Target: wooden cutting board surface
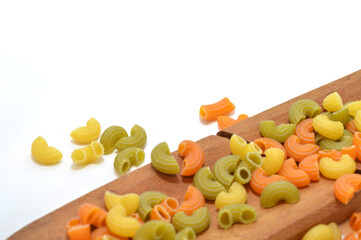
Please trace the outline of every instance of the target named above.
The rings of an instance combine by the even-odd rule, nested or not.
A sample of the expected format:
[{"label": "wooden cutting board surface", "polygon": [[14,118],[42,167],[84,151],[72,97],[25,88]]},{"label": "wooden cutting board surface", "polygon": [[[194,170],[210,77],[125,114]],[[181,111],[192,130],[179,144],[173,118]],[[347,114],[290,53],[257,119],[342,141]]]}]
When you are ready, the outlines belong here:
[{"label": "wooden cutting board surface", "polygon": [[[310,184],[310,186],[300,189],[301,200],[296,204],[288,204],[282,203],[270,209],[261,209],[259,202],[259,197],[247,185],[248,197],[247,203],[255,207],[258,213],[258,219],[256,223],[245,225],[236,223],[231,229],[225,230],[219,228],[216,219],[217,211],[212,201],[205,201],[211,213],[211,224],[207,231],[199,235],[196,239],[250,239],[255,240],[260,239],[300,239],[307,230],[318,223],[343,222],[355,211],[361,209],[361,192],[357,193],[351,202],[346,206],[340,203],[335,199],[333,191],[333,181],[321,177],[319,182]],[[148,164],[97,189],[73,201],[24,227],[10,237],[9,239],[55,239],[63,240],[67,239],[65,225],[68,219],[77,215],[78,207],[86,201],[100,206],[104,206],[103,196],[105,191],[111,191],[119,194],[123,194],[132,192],[140,194],[150,190],[160,191],[176,198],[181,202],[188,186],[193,182],[192,177],[183,177],[178,174],[173,176],[165,175],[158,172]],[[216,136],[212,135],[197,141],[205,153],[205,165],[212,166],[220,157],[230,154],[229,141],[228,137],[233,134],[237,134],[250,141],[260,137],[259,128],[259,120],[275,120],[277,124],[288,122],[288,110],[292,103],[299,99],[312,99],[319,103],[330,93],[335,91],[339,92],[345,102],[361,99],[361,70],[345,77],[316,89],[245,120],[220,132]],[[180,164],[182,160],[176,151],[172,154]],[[360,161],[357,168],[360,169]]]}]

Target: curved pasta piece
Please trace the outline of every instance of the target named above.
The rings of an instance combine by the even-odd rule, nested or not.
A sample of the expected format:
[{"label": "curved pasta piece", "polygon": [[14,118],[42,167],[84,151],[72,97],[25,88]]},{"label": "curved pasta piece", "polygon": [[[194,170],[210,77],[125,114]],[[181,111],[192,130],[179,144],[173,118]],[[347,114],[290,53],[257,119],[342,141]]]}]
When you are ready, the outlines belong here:
[{"label": "curved pasta piece", "polygon": [[356,160],[357,154],[356,146],[354,145],[353,145],[346,147],[342,147],[341,151],[334,150],[320,150],[318,154],[318,158],[320,159],[326,157],[331,158],[334,160],[338,161],[340,160],[342,155],[347,154],[353,159]]},{"label": "curved pasta piece", "polygon": [[189,140],[185,140],[180,143],[178,148],[178,152],[180,156],[185,157],[183,161],[181,175],[184,176],[191,176],[195,174],[203,165],[204,163],[204,154],[202,148],[195,142]]},{"label": "curved pasta piece", "polygon": [[310,229],[303,237],[302,240],[336,240],[335,233],[334,235],[334,231],[330,226],[323,224],[318,224]]},{"label": "curved pasta piece", "polygon": [[115,193],[108,191],[106,191],[104,195],[104,200],[106,208],[108,211],[114,207],[115,206],[119,204],[123,205],[123,206],[126,211],[126,215],[129,215],[137,211],[140,201],[140,197],[139,195],[134,193],[130,193],[122,195],[119,195]]},{"label": "curved pasta piece", "polygon": [[57,149],[53,147],[49,147],[46,141],[43,137],[39,136],[33,142],[31,148],[31,152],[34,158],[38,161],[42,163],[49,164],[53,164],[59,162],[62,158],[62,153]]},{"label": "curved pasta piece", "polygon": [[275,121],[267,120],[263,120],[265,121],[260,121],[260,131],[262,136],[264,137],[271,138],[281,143],[285,142],[288,137],[294,134],[296,126],[295,124],[281,124],[277,126],[276,127]]},{"label": "curved pasta piece", "polygon": [[96,141],[99,137],[101,132],[101,128],[99,123],[96,119],[92,118],[90,118],[87,122],[86,126],[84,127],[80,127],[72,131],[70,135],[74,141],[78,142],[79,143],[87,144],[93,141]]},{"label": "curved pasta piece", "polygon": [[251,206],[247,204],[239,203],[235,204],[227,205],[223,207],[218,211],[217,216],[217,220],[218,224],[221,228],[226,229],[231,228],[233,224],[240,222],[244,224],[254,223],[257,219],[257,213],[255,209]]},{"label": "curved pasta piece", "polygon": [[143,221],[144,221],[148,220],[150,216],[149,216],[154,206],[160,204],[166,197],[167,199],[167,195],[157,191],[149,191],[142,193],[139,197],[139,204],[138,211],[139,215]]},{"label": "curved pasta piece", "polygon": [[227,205],[241,203],[245,203],[247,199],[247,194],[246,190],[243,185],[242,185],[237,182],[233,182],[228,191],[228,192],[223,191],[218,194],[215,201],[215,206],[219,209]]},{"label": "curved pasta piece", "polygon": [[[361,230],[361,212],[355,212],[351,215],[350,220],[350,226],[354,231],[358,231]],[[360,181],[361,183],[361,180]]]},{"label": "curved pasta piece", "polygon": [[141,226],[141,225],[135,218],[128,216],[127,217],[126,211],[123,205],[119,204],[110,209],[106,217],[106,223],[109,230],[113,233],[120,236],[129,237],[134,237],[137,231]]},{"label": "curved pasta piece", "polygon": [[142,164],[144,162],[145,154],[144,150],[140,148],[134,147],[130,147],[118,152],[118,153],[115,158],[114,163],[114,168],[117,170],[118,174],[122,175],[130,171],[131,166],[138,166]]},{"label": "curved pasta piece", "polygon": [[361,101],[356,101],[349,103],[347,106],[347,107],[349,110],[349,112],[350,116],[354,117],[356,115],[357,111],[361,110]]},{"label": "curved pasta piece", "polygon": [[300,200],[300,196],[298,188],[292,183],[287,181],[277,181],[272,183],[271,183],[265,187],[260,196],[260,204],[262,208],[269,208],[275,206],[279,201],[283,200],[287,203],[289,204],[293,204],[299,201]]},{"label": "curved pasta piece", "polygon": [[256,152],[248,152],[246,156],[239,164],[240,167],[245,167],[249,169],[251,173],[252,172],[256,169],[256,168],[261,167],[262,163],[262,158],[260,154]]},{"label": "curved pasta piece", "polygon": [[356,127],[355,121],[353,120],[351,120],[351,122],[350,120],[346,126],[346,129],[352,133],[353,134],[358,131]]},{"label": "curved pasta piece", "polygon": [[286,160],[287,156],[286,152],[282,144],[275,140],[274,139],[262,137],[255,140],[254,141],[261,149],[263,154],[265,154],[265,151],[269,149],[270,148],[276,148],[280,149],[285,153],[284,160]]},{"label": "curved pasta piece", "polygon": [[68,233],[69,240],[79,240],[77,239],[91,240],[91,229],[89,224],[85,224],[83,225],[75,226],[67,230],[67,235]]},{"label": "curved pasta piece", "polygon": [[229,155],[221,157],[219,160],[217,160],[213,167],[212,171],[215,179],[220,183],[227,189],[228,189],[232,182],[233,182],[234,178],[233,174],[237,166],[240,156],[238,155]]},{"label": "curved pasta piece", "polygon": [[92,224],[95,220],[100,210],[99,207],[93,204],[88,203],[84,203],[79,207],[78,211],[78,215],[81,223],[84,224]]},{"label": "curved pasta piece", "polygon": [[155,240],[153,239],[162,240],[166,240],[175,239],[176,233],[174,228],[172,224],[159,220],[150,220],[141,226],[136,233],[133,239],[136,240]]},{"label": "curved pasta piece", "polygon": [[82,148],[75,149],[72,153],[71,157],[73,161],[74,162],[78,164],[88,164],[95,161],[96,160],[103,156],[104,152],[104,149],[101,143],[94,141],[88,145]]},{"label": "curved pasta piece", "polygon": [[285,161],[280,170],[278,174],[283,176],[287,178],[288,181],[292,183],[297,187],[305,187],[309,185],[310,183],[310,178],[307,173],[303,170],[297,167],[295,160],[292,158],[290,158]]},{"label": "curved pasta piece", "polygon": [[257,168],[252,174],[251,180],[250,181],[250,185],[253,191],[260,195],[266,186],[270,184],[271,183],[278,181],[287,181],[287,178],[283,176],[275,174],[268,176],[265,171],[261,168]]},{"label": "curved pasta piece", "polygon": [[92,225],[93,225],[98,228],[106,226],[105,225],[105,221],[107,213],[107,211],[99,207],[99,211],[96,217],[92,223]]},{"label": "curved pasta piece", "polygon": [[183,212],[178,212],[174,215],[172,219],[172,223],[177,232],[187,227],[192,227],[196,234],[197,234],[201,233],[207,229],[210,223],[210,213],[207,207],[202,207],[193,212],[194,213],[190,216],[187,215]]},{"label": "curved pasta piece", "polygon": [[194,177],[193,182],[195,187],[199,189],[203,194],[206,200],[215,200],[217,195],[222,191],[226,191],[225,187],[216,180],[215,179],[209,167],[204,167],[197,171],[197,172]]},{"label": "curved pasta piece", "polygon": [[169,213],[171,217],[177,212],[179,208],[179,204],[178,200],[173,197],[168,197],[161,201],[160,205]]},{"label": "curved pasta piece", "polygon": [[100,139],[100,143],[104,146],[104,154],[106,155],[112,153],[115,149],[115,143],[124,137],[128,137],[128,135],[125,129],[121,127],[117,126],[110,126],[103,132]]},{"label": "curved pasta piece", "polygon": [[335,112],[327,112],[326,114],[330,120],[335,121],[339,121],[345,126],[347,125],[350,120],[350,118],[349,111],[347,107],[343,107],[343,108]]},{"label": "curved pasta piece", "polygon": [[334,112],[339,110],[343,108],[343,102],[341,96],[337,93],[339,92],[333,92],[325,97],[323,101],[323,108],[327,111]]},{"label": "curved pasta piece", "polygon": [[252,173],[248,168],[248,167],[243,166],[239,166],[235,169],[234,174],[234,180],[240,184],[244,185],[245,184],[249,182],[251,178]]},{"label": "curved pasta piece", "polygon": [[320,149],[318,145],[310,143],[302,144],[300,139],[297,135],[292,135],[285,141],[284,146],[286,151],[289,158],[293,158],[295,161],[299,162],[306,157],[310,155],[318,153]]},{"label": "curved pasta piece", "polygon": [[171,217],[170,215],[162,205],[159,204],[154,206],[150,214],[150,220],[161,220],[165,222],[169,222],[171,221]]},{"label": "curved pasta piece", "polygon": [[230,146],[232,154],[237,155],[239,155],[242,160],[245,158],[248,152],[256,152],[260,154],[262,154],[262,150],[258,145],[253,142],[247,143],[248,142],[241,137],[235,134],[233,134],[230,140]]},{"label": "curved pasta piece", "polygon": [[318,143],[322,150],[330,150],[334,149],[337,150],[341,150],[341,148],[350,146],[352,145],[353,137],[352,133],[345,129],[343,132],[342,136],[339,139],[335,140],[325,138],[319,141],[319,143]]},{"label": "curved pasta piece", "polygon": [[347,174],[343,175],[338,178],[337,179],[334,184],[334,192],[335,196],[340,202],[344,204],[348,204],[353,197],[355,193],[361,190],[361,175],[352,173],[351,174]]},{"label": "curved pasta piece", "polygon": [[339,224],[337,224],[334,222],[331,223],[327,225],[330,227],[331,227],[332,231],[333,229],[334,236],[336,240],[342,240],[342,233],[338,225]]},{"label": "curved pasta piece", "polygon": [[313,127],[314,130],[323,136],[327,138],[335,140],[339,139],[342,135],[344,131],[344,128],[342,123],[338,121],[334,121],[330,120],[327,116],[323,115],[319,114],[321,115],[318,115],[314,118],[312,123]]},{"label": "curved pasta piece", "polygon": [[218,116],[221,116],[226,115],[232,112],[235,108],[234,104],[226,97],[213,104],[201,105],[199,112],[201,119],[208,120],[213,120],[217,119]]},{"label": "curved pasta piece", "polygon": [[201,191],[191,185],[189,185],[187,189],[187,191],[184,197],[184,200],[179,208],[177,212],[183,211],[187,215],[191,216],[193,212],[199,208],[204,206],[205,204],[205,199]]},{"label": "curved pasta piece", "polygon": [[353,140],[353,144],[354,144],[356,148],[357,158],[360,162],[361,160],[361,132],[355,132]]},{"label": "curved pasta piece", "polygon": [[299,122],[303,120],[307,117],[312,118],[322,112],[322,110],[318,103],[312,100],[306,99],[301,99],[303,100],[299,100],[292,104],[289,111],[288,116],[290,123],[294,124],[298,124]]},{"label": "curved pasta piece", "polygon": [[160,143],[154,147],[151,153],[151,160],[152,166],[160,172],[167,174],[177,174],[180,170],[178,163],[174,157],[170,154],[169,148],[166,142],[161,142],[163,143]]},{"label": "curved pasta piece", "polygon": [[345,174],[354,173],[356,169],[356,162],[348,155],[342,155],[340,160],[336,161],[330,158],[321,158],[319,162],[319,166],[321,174],[326,177],[330,179],[336,179],[341,176]]},{"label": "curved pasta piece", "polygon": [[272,175],[278,172],[281,168],[283,164],[285,157],[285,152],[282,150],[278,148],[270,148],[265,151],[265,156],[262,161],[262,165],[261,166],[263,169],[267,174],[268,175]]},{"label": "curved pasta piece", "polygon": [[183,229],[176,234],[175,240],[196,240],[196,234],[192,227],[187,227]]},{"label": "curved pasta piece", "polygon": [[308,143],[315,144],[315,136],[312,124],[313,119],[312,118],[308,118],[308,119],[303,120],[297,124],[295,131],[295,135],[299,137],[301,142],[301,143],[305,144]]},{"label": "curved pasta piece", "polygon": [[74,218],[69,219],[66,224],[66,229],[68,230],[73,227],[77,226],[82,225],[82,224],[79,218],[78,217],[74,217]]},{"label": "curved pasta piece", "polygon": [[115,143],[115,148],[120,151],[125,149],[129,147],[133,147],[144,148],[145,145],[147,140],[147,136],[145,130],[140,126],[136,124],[132,127],[130,134],[130,136],[122,138]]},{"label": "curved pasta piece", "polygon": [[249,118],[248,115],[244,114],[240,114],[236,120],[231,118],[232,117],[224,116],[218,116],[217,118],[217,122],[220,129],[222,130],[227,127],[231,126],[248,118]]},{"label": "curved pasta piece", "polygon": [[319,166],[318,161],[319,155],[317,154],[313,154],[309,156],[308,156],[302,160],[299,164],[299,168],[302,169],[309,177],[311,182],[312,181],[319,181]]}]

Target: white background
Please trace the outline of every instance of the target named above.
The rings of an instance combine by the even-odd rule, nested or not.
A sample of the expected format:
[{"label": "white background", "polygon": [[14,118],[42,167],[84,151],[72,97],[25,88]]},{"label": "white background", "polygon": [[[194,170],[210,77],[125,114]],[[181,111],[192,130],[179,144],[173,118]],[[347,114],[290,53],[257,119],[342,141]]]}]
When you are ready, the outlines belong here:
[{"label": "white background", "polygon": [[[239,1],[198,1],[194,0],[170,1],[73,1],[0,1],[0,145],[2,149],[0,153],[0,239],[6,238],[25,225],[75,199],[117,178],[113,168],[114,153],[89,166],[79,167],[73,164],[70,157],[72,151],[80,146],[74,144],[69,135],[72,130],[85,124],[89,118],[94,117],[100,122],[103,130],[112,125],[123,126],[128,132],[135,123],[147,130],[146,163],[150,163],[150,151],[159,142],[166,141],[173,152],[181,141],[187,139],[194,141],[217,132],[217,123],[204,124],[198,118],[199,105],[213,103],[226,96],[237,106],[233,118],[243,113],[251,116],[308,91],[361,69],[361,1]],[[39,136],[43,136],[51,146],[57,147],[64,155],[59,165],[41,166],[32,159],[30,151],[32,141]]]}]

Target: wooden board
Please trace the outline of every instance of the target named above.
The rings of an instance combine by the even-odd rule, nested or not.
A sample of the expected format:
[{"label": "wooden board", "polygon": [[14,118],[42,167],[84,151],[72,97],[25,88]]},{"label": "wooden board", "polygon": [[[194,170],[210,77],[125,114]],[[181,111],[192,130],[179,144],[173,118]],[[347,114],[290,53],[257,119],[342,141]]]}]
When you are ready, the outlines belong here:
[{"label": "wooden board", "polygon": [[[212,201],[207,201],[206,205],[211,213],[211,225],[207,231],[199,235],[197,239],[273,239],[300,239],[309,228],[318,223],[342,222],[349,217],[352,212],[361,209],[361,192],[356,194],[352,201],[345,206],[336,200],[333,193],[333,181],[322,178],[319,183],[313,183],[308,187],[300,189],[301,199],[299,203],[290,205],[282,203],[270,209],[262,209],[259,204],[259,197],[248,188],[248,203],[256,208],[258,215],[258,222],[249,225],[237,224],[230,229],[224,231],[218,227],[216,219],[216,209]],[[161,191],[182,201],[188,184],[192,184],[192,177],[170,176],[159,173],[148,164],[93,191],[41,218],[23,228],[8,239],[53,239],[66,240],[65,224],[68,219],[76,215],[79,205],[84,202],[90,202],[104,207],[103,195],[106,190],[121,194],[132,192],[139,193],[150,190]],[[205,165],[212,166],[220,157],[230,154],[229,141],[227,137],[235,133],[250,141],[260,137],[258,127],[259,121],[269,119],[281,123],[287,122],[287,116],[288,110],[292,103],[298,99],[307,98],[312,99],[320,103],[325,96],[334,91],[338,91],[345,101],[361,99],[361,70],[350,75],[286,102],[226,129],[218,133],[219,136],[209,136],[198,141],[205,153]],[[171,154],[181,163],[181,159],[176,151]]]}]

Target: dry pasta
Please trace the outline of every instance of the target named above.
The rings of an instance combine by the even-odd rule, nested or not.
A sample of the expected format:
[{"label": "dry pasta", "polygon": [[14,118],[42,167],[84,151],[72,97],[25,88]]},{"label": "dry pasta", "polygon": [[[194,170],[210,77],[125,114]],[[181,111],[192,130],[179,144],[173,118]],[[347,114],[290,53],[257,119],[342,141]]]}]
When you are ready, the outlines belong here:
[{"label": "dry pasta", "polygon": [[239,162],[240,156],[238,155],[229,155],[222,157],[218,160],[216,162],[213,167],[212,171],[214,176],[216,180],[220,183],[227,189],[228,189],[232,182],[233,182],[234,178],[233,174],[237,166],[238,160]]},{"label": "dry pasta", "polygon": [[237,182],[233,182],[228,191],[228,192],[223,191],[218,194],[215,201],[215,206],[219,209],[227,205],[239,203],[245,203],[247,199],[247,194],[246,190],[243,185],[242,185]]},{"label": "dry pasta", "polygon": [[278,172],[281,168],[283,164],[285,155],[284,151],[278,148],[270,148],[265,151],[265,156],[262,161],[262,165],[261,166],[267,174],[268,175],[272,175]]},{"label": "dry pasta", "polygon": [[244,224],[254,223],[257,219],[257,213],[255,209],[251,206],[247,204],[237,203],[239,204],[235,204],[227,205],[223,207],[218,211],[217,218],[218,225],[222,228],[225,229],[231,228],[233,224],[240,222]]},{"label": "dry pasta", "polygon": [[317,115],[313,120],[312,124],[315,131],[319,133],[323,136],[327,138],[335,140],[339,139],[342,135],[344,130],[343,124],[342,123],[338,121],[334,121],[330,120],[327,116],[323,115]]},{"label": "dry pasta", "polygon": [[353,102],[348,104],[347,107],[349,110],[349,112],[350,116],[354,117],[356,115],[357,111],[361,110],[361,101],[355,101]]},{"label": "dry pasta", "polygon": [[280,170],[278,174],[283,176],[287,178],[287,180],[294,184],[295,186],[300,187],[305,187],[309,185],[310,183],[310,178],[306,172],[298,167],[294,159],[290,158],[285,161]]},{"label": "dry pasta", "polygon": [[[358,231],[361,230],[361,212],[355,212],[351,215],[350,220],[350,226],[354,231]],[[361,180],[360,181],[361,183]]]},{"label": "dry pasta", "polygon": [[128,135],[124,128],[117,126],[110,126],[103,132],[100,139],[100,143],[104,146],[104,154],[108,154],[112,153],[115,149],[115,143],[124,137],[128,137]]},{"label": "dry pasta", "polygon": [[172,219],[172,223],[176,230],[177,231],[179,231],[187,227],[192,227],[196,234],[198,234],[204,232],[208,227],[210,223],[210,213],[207,207],[202,207],[195,210],[191,216],[186,215],[184,212],[178,212],[174,215]]},{"label": "dry pasta", "polygon": [[150,216],[150,220],[161,220],[165,222],[169,222],[171,221],[171,217],[170,215],[162,205],[158,204],[159,205],[155,205],[152,210]]},{"label": "dry pasta", "polygon": [[208,120],[213,120],[217,119],[218,116],[221,116],[226,115],[233,111],[235,108],[234,104],[226,97],[215,103],[206,105],[201,105],[199,112],[201,119]]},{"label": "dry pasta", "polygon": [[286,181],[278,181],[271,183],[265,187],[261,194],[260,199],[260,204],[262,208],[269,208],[275,206],[279,201],[283,200],[287,203],[289,204],[293,204],[299,201],[300,199],[300,195],[298,189],[293,183]]},{"label": "dry pasta", "polygon": [[80,127],[72,131],[70,135],[72,138],[74,140],[79,143],[87,144],[93,141],[96,141],[99,137],[101,132],[101,128],[99,123],[96,119],[92,118],[88,120],[86,126],[84,127]]},{"label": "dry pasta", "polygon": [[343,103],[341,97],[337,92],[333,92],[325,97],[323,101],[323,108],[327,111],[334,112],[339,110],[342,109],[343,105]]},{"label": "dry pasta", "polygon": [[104,152],[104,149],[101,143],[100,142],[92,141],[88,146],[81,148],[75,149],[72,153],[71,157],[73,161],[74,162],[78,164],[87,164],[93,162],[103,156]]},{"label": "dry pasta", "polygon": [[171,217],[177,212],[179,208],[179,204],[178,200],[173,197],[168,197],[161,201],[160,205],[169,213]]},{"label": "dry pasta", "polygon": [[132,193],[125,194],[123,195],[119,195],[115,193],[108,191],[106,191],[104,195],[104,200],[107,211],[111,209],[115,206],[119,204],[123,205],[124,208],[126,212],[126,215],[129,215],[137,211],[140,202],[140,198],[138,194]]},{"label": "dry pasta", "polygon": [[256,169],[256,168],[261,167],[262,163],[262,158],[260,154],[256,152],[248,152],[245,158],[241,161],[240,160],[239,166],[241,167],[245,167],[249,169],[251,173],[252,172]]},{"label": "dry pasta", "polygon": [[335,112],[325,112],[329,119],[333,121],[339,121],[345,126],[347,125],[350,120],[350,118],[349,111],[347,107],[343,107],[343,108]]},{"label": "dry pasta", "polygon": [[275,174],[268,176],[265,171],[261,168],[257,168],[252,174],[251,180],[250,181],[250,185],[253,191],[260,195],[266,186],[270,184],[271,183],[278,181],[286,181],[287,179],[286,177],[279,175]]},{"label": "dry pasta", "polygon": [[330,150],[334,149],[337,150],[341,150],[341,148],[350,146],[352,145],[353,137],[352,133],[345,129],[344,130],[342,135],[339,139],[335,140],[325,138],[319,141],[319,143],[318,143],[322,150]]},{"label": "dry pasta", "polygon": [[308,118],[308,119],[303,120],[298,124],[297,125],[295,131],[295,135],[299,137],[300,138],[300,142],[304,144],[306,143],[310,143],[314,144],[315,142],[315,136],[312,124],[313,119],[312,118]]},{"label": "dry pasta", "polygon": [[180,143],[178,148],[178,152],[180,156],[185,157],[183,160],[181,175],[184,176],[191,176],[193,175],[203,166],[204,162],[204,154],[202,148],[195,142],[189,140],[185,140]]},{"label": "dry pasta", "polygon": [[115,148],[120,151],[126,149],[124,148],[133,147],[144,148],[145,145],[147,140],[147,136],[145,130],[140,126],[136,124],[132,127],[131,131],[130,136],[119,139],[115,144]]},{"label": "dry pasta", "polygon": [[356,121],[353,120],[349,121],[345,128],[353,134],[358,131],[356,127],[355,122]]},{"label": "dry pasta", "polygon": [[253,142],[247,143],[248,142],[241,137],[235,134],[233,134],[230,140],[230,146],[232,154],[241,156],[240,157],[240,159],[244,159],[246,156],[248,152],[256,152],[260,154],[262,154],[262,150],[258,145]]},{"label": "dry pasta", "polygon": [[252,173],[248,167],[244,166],[239,166],[235,169],[234,174],[234,180],[240,184],[244,185],[245,184],[249,182],[251,178]]},{"label": "dry pasta", "polygon": [[321,174],[326,177],[330,179],[336,179],[341,176],[345,174],[352,173],[354,173],[356,169],[356,163],[350,156],[346,154],[347,155],[342,155],[340,160],[336,161],[330,158],[321,158],[319,162],[319,166]]},{"label": "dry pasta", "polygon": [[298,124],[301,121],[307,117],[312,118],[319,114],[322,110],[318,103],[312,100],[306,99],[301,99],[292,104],[289,111],[288,116],[290,123],[294,124]]},{"label": "dry pasta", "polygon": [[167,174],[177,174],[180,170],[178,163],[174,157],[170,154],[169,148],[166,142],[161,142],[163,143],[160,143],[154,147],[151,153],[151,162],[152,166],[160,172]]},{"label": "dry pasta", "polygon": [[351,145],[351,146],[341,148],[341,151],[335,150],[323,150],[319,151],[318,155],[319,159],[326,157],[332,158],[334,160],[340,160],[342,155],[347,154],[353,159],[356,160],[357,154],[356,146],[355,145]]},{"label": "dry pasta", "polygon": [[183,229],[176,234],[175,240],[196,240],[196,234],[192,227],[187,227]]},{"label": "dry pasta", "polygon": [[263,154],[265,154],[265,151],[270,148],[278,148],[282,150],[285,154],[284,155],[284,160],[286,160],[287,155],[285,150],[282,144],[275,140],[270,138],[266,138],[262,137],[255,140],[254,141],[261,149]]},{"label": "dry pasta", "polygon": [[138,213],[142,220],[144,221],[148,220],[150,216],[149,216],[154,206],[159,204],[168,196],[163,193],[156,191],[149,191],[142,193],[139,197],[139,202]]},{"label": "dry pasta", "polygon": [[297,135],[292,135],[285,141],[284,146],[286,151],[289,158],[293,158],[295,161],[299,162],[306,157],[310,155],[315,154],[320,150],[319,146],[315,144],[309,143],[302,144],[300,139]]},{"label": "dry pasta", "polygon": [[206,200],[215,200],[218,194],[222,191],[226,191],[225,187],[216,180],[215,179],[209,167],[204,167],[199,170],[198,170],[193,179],[194,186],[200,190],[203,194]]},{"label": "dry pasta", "polygon": [[217,122],[220,129],[222,130],[227,127],[231,126],[248,118],[249,118],[248,115],[244,114],[240,114],[236,120],[231,118],[227,116],[218,116],[217,118]]},{"label": "dry pasta", "polygon": [[191,185],[189,185],[187,189],[187,191],[184,197],[184,201],[183,202],[177,211],[177,212],[182,211],[186,214],[190,216],[195,211],[199,208],[204,206],[205,204],[205,199],[201,191]]},{"label": "dry pasta", "polygon": [[137,231],[141,226],[141,225],[135,218],[128,216],[127,216],[125,208],[120,204],[117,205],[110,209],[106,217],[106,223],[109,230],[113,233],[120,236],[129,237],[134,237]]},{"label": "dry pasta", "polygon": [[47,142],[46,141],[43,137],[40,136],[34,140],[31,147],[31,152],[34,158],[38,161],[42,163],[49,164],[53,164],[59,162],[62,158],[62,153],[57,149],[53,147],[48,146]]},{"label": "dry pasta", "polygon": [[271,138],[281,143],[285,142],[287,138],[293,134],[294,134],[296,126],[295,124],[281,124],[277,126],[276,125],[274,121],[268,120],[263,120],[265,121],[260,121],[260,131],[262,136],[264,137]]},{"label": "dry pasta", "polygon": [[303,237],[302,240],[336,240],[335,233],[334,235],[334,231],[330,226],[323,224],[318,224],[310,229]]},{"label": "dry pasta", "polygon": [[118,152],[118,153],[115,158],[114,163],[114,167],[118,173],[118,174],[122,175],[130,171],[131,166],[138,166],[142,164],[144,162],[145,154],[143,149],[135,147],[130,147]]},{"label": "dry pasta", "polygon": [[134,240],[155,240],[153,239],[162,240],[170,240],[175,239],[176,233],[174,228],[172,224],[159,220],[150,220],[140,227],[138,231],[136,233],[134,237]]},{"label": "dry pasta", "polygon": [[334,193],[336,198],[342,203],[346,205],[350,202],[356,192],[359,192],[361,189],[361,175],[352,173],[350,174],[346,174],[339,177],[337,179],[334,184]]},{"label": "dry pasta", "polygon": [[302,169],[309,177],[311,182],[312,181],[319,181],[319,169],[318,158],[319,158],[318,154],[313,154],[309,156],[308,156],[302,160],[299,164],[299,168]]}]

